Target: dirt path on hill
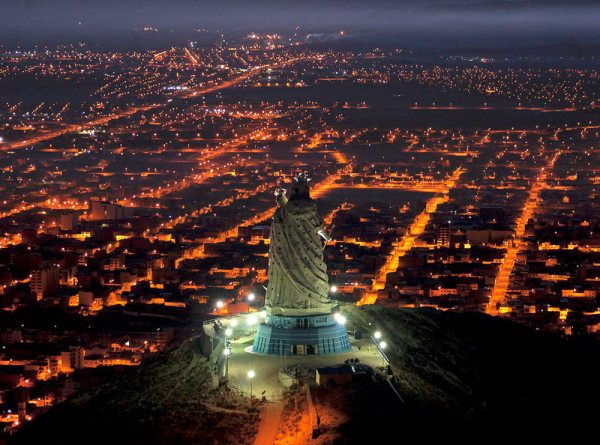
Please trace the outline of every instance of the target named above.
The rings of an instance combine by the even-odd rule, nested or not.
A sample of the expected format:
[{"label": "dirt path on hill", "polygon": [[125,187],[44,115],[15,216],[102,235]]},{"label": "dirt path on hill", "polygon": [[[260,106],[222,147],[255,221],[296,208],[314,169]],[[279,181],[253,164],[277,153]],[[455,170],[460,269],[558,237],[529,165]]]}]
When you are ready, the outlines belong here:
[{"label": "dirt path on hill", "polygon": [[281,422],[285,404],[284,400],[268,401],[263,407],[260,414],[260,420],[258,432],[254,444],[257,445],[272,445],[274,442]]}]

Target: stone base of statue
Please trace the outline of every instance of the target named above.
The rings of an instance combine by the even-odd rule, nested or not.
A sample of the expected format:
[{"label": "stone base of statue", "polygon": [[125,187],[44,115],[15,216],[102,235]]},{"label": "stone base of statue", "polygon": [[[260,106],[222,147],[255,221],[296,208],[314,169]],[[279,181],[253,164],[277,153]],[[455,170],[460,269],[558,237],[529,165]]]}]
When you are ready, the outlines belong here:
[{"label": "stone base of statue", "polygon": [[347,331],[344,325],[337,322],[332,313],[310,314],[305,309],[299,310],[276,308],[268,309],[265,321],[258,326],[257,333],[253,345],[253,352],[268,355],[331,355],[350,351],[351,347]]}]

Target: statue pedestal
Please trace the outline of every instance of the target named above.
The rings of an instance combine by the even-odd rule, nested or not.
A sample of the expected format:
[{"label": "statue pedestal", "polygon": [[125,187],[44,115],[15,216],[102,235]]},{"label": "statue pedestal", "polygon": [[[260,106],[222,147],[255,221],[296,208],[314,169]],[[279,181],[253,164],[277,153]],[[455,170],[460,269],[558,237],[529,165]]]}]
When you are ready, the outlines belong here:
[{"label": "statue pedestal", "polygon": [[332,313],[326,314],[314,314],[293,316],[268,314],[264,322],[259,325],[253,346],[253,352],[270,355],[328,355],[347,352],[351,349],[346,327],[335,320]]}]

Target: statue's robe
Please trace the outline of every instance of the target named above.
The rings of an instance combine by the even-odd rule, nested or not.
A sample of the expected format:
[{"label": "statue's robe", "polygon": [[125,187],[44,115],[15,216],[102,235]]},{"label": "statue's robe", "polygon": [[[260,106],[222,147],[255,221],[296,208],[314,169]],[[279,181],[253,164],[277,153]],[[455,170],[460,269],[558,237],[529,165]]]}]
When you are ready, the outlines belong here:
[{"label": "statue's robe", "polygon": [[326,313],[331,306],[331,301],[328,297],[328,279],[326,271],[326,265],[323,259],[323,242],[318,232],[323,229],[323,221],[319,215],[315,201],[309,198],[291,199],[278,207],[273,218],[270,237],[269,260],[269,281],[266,294],[266,306],[273,308],[306,309],[317,309],[322,308]]}]

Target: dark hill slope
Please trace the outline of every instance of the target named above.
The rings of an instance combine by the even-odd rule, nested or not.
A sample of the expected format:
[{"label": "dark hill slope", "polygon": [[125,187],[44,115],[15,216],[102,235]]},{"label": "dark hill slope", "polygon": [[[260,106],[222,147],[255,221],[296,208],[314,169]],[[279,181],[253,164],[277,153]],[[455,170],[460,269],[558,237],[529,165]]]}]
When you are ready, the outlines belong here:
[{"label": "dark hill slope", "polygon": [[10,440],[8,444],[96,444],[111,445],[126,444],[130,445],[145,444],[245,444],[254,436],[258,412],[247,404],[247,399],[235,391],[224,388],[214,389],[209,367],[201,352],[199,339],[192,339],[158,356],[112,383],[83,394],[50,410],[23,428]]},{"label": "dark hill slope", "polygon": [[[335,427],[336,443],[432,443],[436,441],[485,444],[528,439],[533,443],[555,443],[560,438],[570,438],[566,443],[580,443],[574,439],[594,432],[597,415],[595,407],[600,399],[600,345],[592,339],[567,339],[533,330],[510,321],[480,314],[440,312],[422,309],[404,310],[374,306],[357,308],[350,306],[343,309],[348,316],[350,328],[359,328],[366,336],[378,329],[383,333],[395,375],[395,383],[406,402],[402,405],[386,384],[365,384],[316,392],[318,404],[323,410],[328,400],[336,400],[335,409],[342,411],[345,421]],[[245,398],[229,389],[213,389],[209,370],[197,340],[190,340],[148,362],[117,380],[56,407],[24,427],[8,444],[56,443],[69,444],[243,444],[255,435],[257,413],[248,406]]]},{"label": "dark hill slope", "polygon": [[356,443],[373,438],[372,431],[387,434],[401,428],[403,438],[424,439],[451,439],[466,442],[492,443],[520,438],[547,439],[552,443],[560,437],[571,439],[589,434],[597,418],[594,407],[600,399],[600,345],[595,339],[567,338],[541,332],[507,320],[476,313],[453,313],[422,309],[410,310],[372,306],[360,308],[350,307],[344,309],[353,325],[369,335],[377,329],[382,332],[395,375],[395,383],[406,402],[405,406],[396,402],[391,409],[372,393],[364,397],[357,390],[346,405],[352,421],[344,427],[344,436],[354,438],[347,443]]}]

